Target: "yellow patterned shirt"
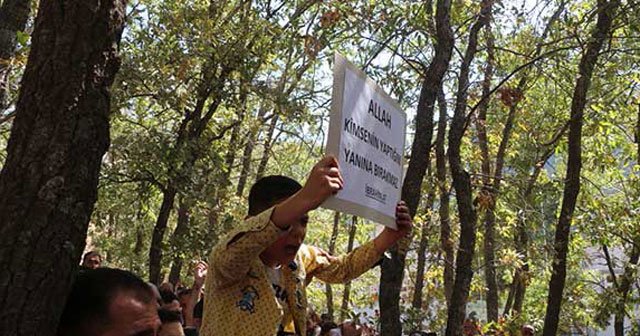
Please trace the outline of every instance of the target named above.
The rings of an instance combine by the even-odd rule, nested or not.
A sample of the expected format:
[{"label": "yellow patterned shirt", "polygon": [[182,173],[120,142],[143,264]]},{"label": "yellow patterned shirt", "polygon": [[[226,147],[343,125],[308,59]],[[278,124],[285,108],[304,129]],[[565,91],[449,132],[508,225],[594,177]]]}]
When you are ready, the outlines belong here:
[{"label": "yellow patterned shirt", "polygon": [[287,310],[276,300],[272,284],[258,255],[285,233],[270,220],[273,208],[256,216],[249,218],[223,238],[212,250],[209,260],[210,269],[207,277],[203,323],[199,334],[205,336],[220,336],[224,335],[241,336],[275,335],[279,325],[283,325],[285,330],[305,336],[306,332],[306,315],[307,307],[305,278],[312,276],[329,283],[344,283],[357,277],[372,267],[381,257],[371,241],[343,256],[329,259],[320,253],[319,249],[312,246],[301,245],[294,262],[282,266],[282,285],[285,289]]}]

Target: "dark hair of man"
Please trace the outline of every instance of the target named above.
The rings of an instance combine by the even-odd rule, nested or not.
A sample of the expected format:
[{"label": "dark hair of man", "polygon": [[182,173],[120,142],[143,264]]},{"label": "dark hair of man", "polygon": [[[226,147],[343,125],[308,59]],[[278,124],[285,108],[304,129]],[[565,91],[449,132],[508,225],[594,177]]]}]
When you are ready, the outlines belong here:
[{"label": "dark hair of man", "polygon": [[160,308],[158,311],[158,315],[160,320],[162,324],[169,323],[178,322],[182,323],[182,315],[180,311],[178,310],[169,310],[165,308]]},{"label": "dark hair of man", "polygon": [[192,291],[192,289],[190,288],[185,288],[178,291],[177,294],[178,299],[182,298],[184,296],[191,295]]},{"label": "dark hair of man", "polygon": [[167,289],[164,288],[159,290],[160,295],[163,303],[166,304],[170,304],[172,301],[177,300],[178,300],[178,296],[176,296],[176,294],[171,291]]},{"label": "dark hair of man", "polygon": [[301,189],[302,187],[298,182],[288,177],[279,175],[271,175],[259,179],[251,188],[249,196],[249,205],[248,216],[254,216],[268,209],[279,202],[291,196]]},{"label": "dark hair of man", "polygon": [[83,263],[89,258],[95,255],[99,257],[102,259],[101,255],[98,252],[94,251],[88,251],[90,252],[86,252],[83,257]]},{"label": "dark hair of man", "polygon": [[131,272],[117,269],[105,268],[100,268],[83,271],[78,273],[74,282],[63,311],[58,329],[58,336],[74,336],[98,334],[100,329],[110,324],[109,308],[113,299],[120,293],[126,292],[142,303],[148,303],[154,301],[154,295],[149,285]]}]

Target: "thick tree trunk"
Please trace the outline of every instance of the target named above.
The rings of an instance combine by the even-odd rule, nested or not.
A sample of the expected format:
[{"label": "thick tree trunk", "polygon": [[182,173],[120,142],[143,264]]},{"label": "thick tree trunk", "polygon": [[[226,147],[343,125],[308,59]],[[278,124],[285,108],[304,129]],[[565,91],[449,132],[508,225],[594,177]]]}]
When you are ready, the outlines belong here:
[{"label": "thick tree trunk", "polygon": [[185,201],[181,201],[177,213],[178,216],[177,223],[171,238],[171,248],[173,252],[173,260],[169,275],[169,282],[175,285],[180,281],[180,276],[183,264],[183,259],[181,255],[186,244],[186,237],[188,230],[190,218],[189,209]]},{"label": "thick tree trunk", "polygon": [[580,189],[581,157],[581,135],[584,109],[593,71],[601,48],[610,32],[614,14],[618,6],[618,1],[598,0],[598,17],[596,25],[579,65],[578,76],[572,99],[568,140],[568,155],[567,170],[562,204],[555,235],[554,246],[554,259],[549,287],[543,332],[543,336],[551,336],[557,333],[566,275],[566,268],[570,228],[578,194]]},{"label": "thick tree trunk", "polygon": [[470,176],[464,169],[461,162],[460,150],[465,128],[470,66],[476,54],[478,33],[489,19],[493,2],[492,0],[483,0],[478,19],[470,29],[468,45],[463,59],[459,76],[455,110],[449,136],[449,163],[457,200],[461,231],[456,260],[456,271],[453,292],[448,310],[447,324],[445,336],[462,335],[462,327],[466,313],[466,308],[471,282],[473,275],[472,264],[475,247],[476,231],[476,213],[472,200],[472,194]]},{"label": "thick tree trunk", "polygon": [[10,66],[11,60],[15,54],[18,42],[17,37],[17,32],[24,32],[30,14],[31,4],[31,0],[4,0],[0,6],[0,114],[7,108],[7,95]]},{"label": "thick tree trunk", "polygon": [[109,145],[110,86],[119,66],[117,48],[124,24],[125,1],[102,1],[98,2],[41,0],[32,45],[16,107],[17,111],[8,145],[6,162],[0,174],[0,270],[0,334],[9,336],[18,335],[56,335],[57,324],[84,248],[89,219],[97,196],[97,186],[102,157]]},{"label": "thick tree trunk", "polygon": [[149,251],[149,281],[157,285],[159,285],[162,279],[160,279],[161,271],[162,248],[164,233],[167,227],[169,217],[172,210],[177,190],[173,187],[163,190],[163,199],[156,223],[153,230],[152,239]]},{"label": "thick tree trunk", "polygon": [[[419,203],[422,183],[426,171],[429,155],[433,130],[433,117],[434,105],[438,94],[441,90],[443,77],[448,67],[453,45],[453,37],[449,21],[451,4],[450,0],[438,0],[437,5],[436,17],[437,43],[434,59],[428,68],[421,89],[416,118],[416,133],[412,146],[411,157],[402,189],[402,199],[406,202],[412,217],[415,215]],[[402,329],[399,306],[404,270],[405,250],[396,246],[391,251],[391,258],[384,261],[382,265],[380,287],[381,331],[383,335],[402,335]],[[400,243],[408,246],[407,241]]]},{"label": "thick tree trunk", "polygon": [[438,95],[439,117],[436,144],[436,175],[439,192],[439,208],[440,230],[440,243],[444,258],[444,269],[443,274],[444,280],[445,298],[448,306],[451,296],[453,287],[454,275],[454,244],[451,235],[450,210],[449,206],[450,198],[449,189],[446,179],[446,161],[445,142],[447,130],[447,108],[444,94],[441,90]]},{"label": "thick tree trunk", "polygon": [[[335,252],[336,243],[339,232],[340,212],[334,212],[334,218],[332,232],[329,244],[329,254],[333,255]],[[326,291],[327,307],[327,313],[333,320],[334,314],[333,293],[332,288],[330,284],[326,283],[325,286]]]},{"label": "thick tree trunk", "polygon": [[[347,317],[349,306],[350,294],[351,284],[351,280],[345,284],[343,293],[343,297],[341,307],[341,321],[344,321]],[[357,230],[357,217],[353,215],[351,225],[349,229],[348,243],[347,248],[347,253],[352,252],[353,248],[355,237]]]}]

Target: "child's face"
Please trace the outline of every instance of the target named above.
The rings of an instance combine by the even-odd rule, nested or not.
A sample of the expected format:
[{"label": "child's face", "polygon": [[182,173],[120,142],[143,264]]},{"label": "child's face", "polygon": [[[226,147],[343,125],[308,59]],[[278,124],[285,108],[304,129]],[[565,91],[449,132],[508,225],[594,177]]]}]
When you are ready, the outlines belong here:
[{"label": "child's face", "polygon": [[304,241],[306,234],[306,228],[309,217],[305,214],[292,224],[288,232],[283,235],[266,249],[261,255],[262,259],[273,266],[278,265],[285,265],[294,260],[300,246]]}]

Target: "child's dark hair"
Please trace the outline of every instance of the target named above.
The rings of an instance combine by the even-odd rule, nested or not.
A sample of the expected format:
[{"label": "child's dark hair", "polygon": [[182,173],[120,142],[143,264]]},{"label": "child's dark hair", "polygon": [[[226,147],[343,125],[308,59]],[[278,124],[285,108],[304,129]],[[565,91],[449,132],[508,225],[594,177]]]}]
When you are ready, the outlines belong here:
[{"label": "child's dark hair", "polygon": [[291,196],[301,189],[302,187],[298,182],[288,177],[279,175],[271,175],[259,179],[251,188],[249,196],[249,205],[248,216],[254,216],[266,210],[277,203]]}]

